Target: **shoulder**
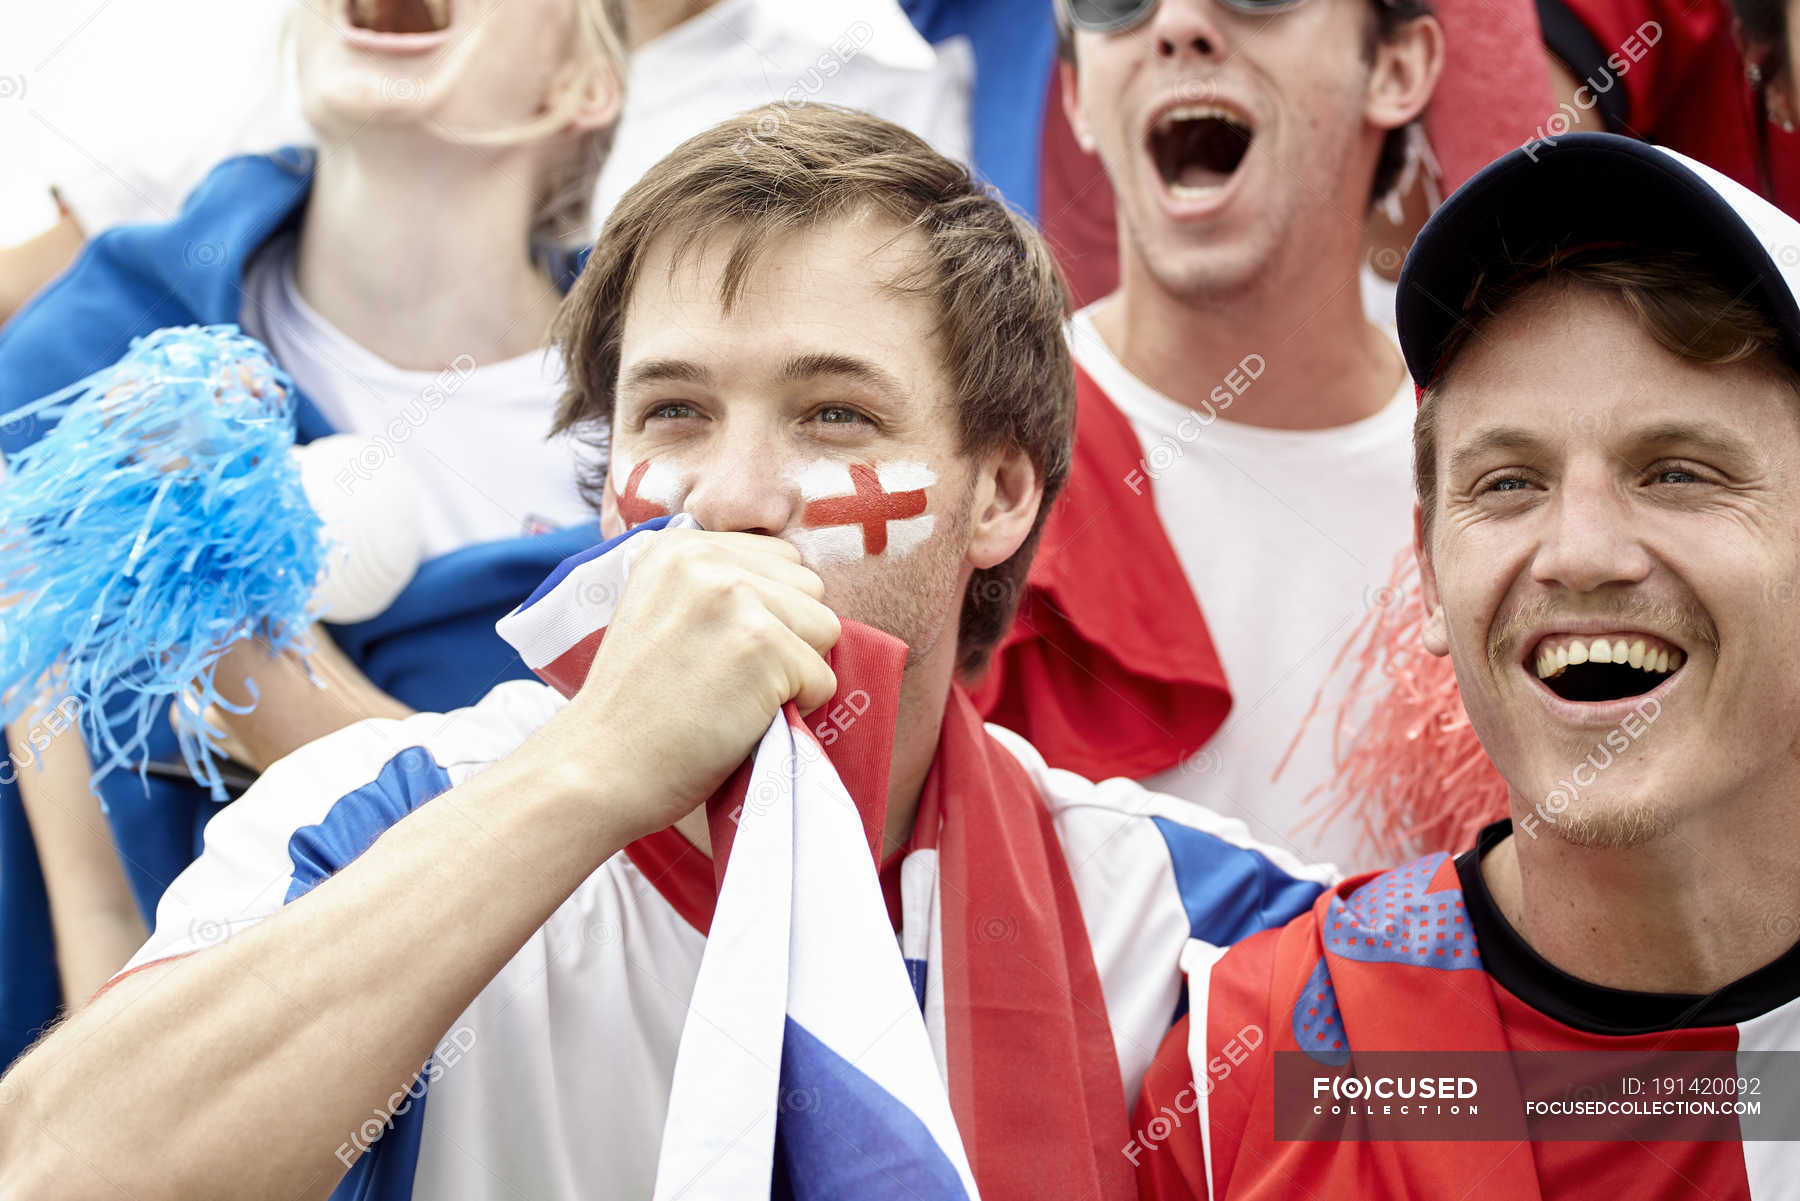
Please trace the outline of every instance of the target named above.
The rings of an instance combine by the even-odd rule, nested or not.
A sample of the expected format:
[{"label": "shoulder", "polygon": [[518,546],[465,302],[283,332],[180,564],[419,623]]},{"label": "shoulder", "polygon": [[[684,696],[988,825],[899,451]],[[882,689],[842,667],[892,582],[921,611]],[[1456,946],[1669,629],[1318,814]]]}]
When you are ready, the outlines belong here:
[{"label": "shoulder", "polygon": [[1023,767],[1061,828],[1089,825],[1104,833],[1127,824],[1157,830],[1166,842],[1196,847],[1217,846],[1219,854],[1241,854],[1261,859],[1284,874],[1323,886],[1341,877],[1334,865],[1305,862],[1292,849],[1256,838],[1243,821],[1224,816],[1195,802],[1151,790],[1136,781],[1122,777],[1093,781],[1071,771],[1051,767],[1027,739],[1004,727],[988,724],[987,733]]},{"label": "shoulder", "polygon": [[1152,791],[1122,776],[1095,782],[1071,772],[1051,767],[1025,739],[1002,727],[989,725],[988,734],[1024,768],[1046,805],[1079,888],[1087,877],[1131,894],[1148,887],[1178,899],[1189,920],[1191,936],[1216,945],[1229,944],[1249,933],[1289,920],[1340,875],[1334,865],[1307,863],[1288,848],[1257,839],[1243,822],[1225,817],[1193,802]]},{"label": "shoulder", "polygon": [[224,810],[206,827],[202,863],[210,856],[262,865],[267,873],[291,874],[295,849],[330,836],[362,844],[349,848],[352,854],[421,804],[511,753],[564,702],[558,694],[539,682],[520,680],[500,684],[474,705],[445,713],[415,713],[403,719],[369,719],[307,744],[269,767],[244,796]]},{"label": "shoulder", "polygon": [[368,848],[380,834],[420,806],[511,752],[563,702],[551,689],[529,680],[500,684],[474,706],[447,713],[419,713],[400,720],[369,719],[311,743],[272,765],[247,792],[206,825],[202,853],[171,883],[159,903],[153,936],[131,961],[133,966],[208,946],[236,928],[252,925],[306,892]]},{"label": "shoulder", "polygon": [[405,748],[419,748],[437,768],[449,774],[483,766],[504,757],[567,702],[559,694],[539,681],[526,679],[501,682],[473,705],[446,712],[419,712],[400,719],[367,719],[304,746],[270,767],[251,793],[269,783],[285,787],[305,782],[310,792],[331,792],[338,784],[356,785]]},{"label": "shoulder", "polygon": [[[238,289],[246,260],[303,202],[311,184],[312,152],[292,149],[269,154],[240,156],[221,163],[194,189],[178,214],[166,222],[112,227],[93,236],[66,270],[0,329],[0,413],[45,396],[114,362],[125,353],[132,338],[169,325],[236,322],[242,297]],[[10,454],[48,431],[48,423],[36,421],[16,423],[29,429],[0,428],[0,447]]]}]

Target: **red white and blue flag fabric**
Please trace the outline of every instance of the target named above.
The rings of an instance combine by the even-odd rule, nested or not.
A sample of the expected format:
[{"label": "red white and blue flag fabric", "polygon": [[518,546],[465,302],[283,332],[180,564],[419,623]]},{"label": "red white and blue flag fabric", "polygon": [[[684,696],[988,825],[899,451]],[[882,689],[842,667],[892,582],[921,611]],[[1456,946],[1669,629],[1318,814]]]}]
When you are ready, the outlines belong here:
[{"label": "red white and blue flag fabric", "polygon": [[[1022,738],[982,723],[960,689],[951,690],[909,844],[876,867],[904,650],[895,640],[851,622],[830,657],[840,694],[814,714],[782,713],[753,757],[709,802],[710,858],[673,828],[637,841],[590,874],[458,1017],[417,1079],[345,1131],[338,1198],[497,1201],[502,1198],[983,1197],[988,1201],[1131,1196],[1126,1104],[1182,1004],[1182,955],[1226,944],[1302,913],[1332,873],[1252,840],[1243,825],[1120,778],[1097,784],[1049,768]],[[207,827],[204,854],[167,889],[151,939],[125,970],[209,948],[292,904],[361,855],[393,824],[512,753],[581,684],[641,539],[659,537],[657,523],[565,562],[504,627],[545,680],[506,682],[469,709],[357,724],[283,759]]]},{"label": "red white and blue flag fabric", "polygon": [[[776,1177],[777,1126],[784,1174],[802,1196],[978,1198],[918,998],[893,934],[870,846],[871,831],[824,750],[790,704],[771,723],[738,787],[714,800],[713,811],[734,828],[675,1066],[654,1197],[736,1198],[765,1195]],[[580,687],[635,559],[626,543],[571,563],[497,626],[537,674],[566,694]],[[893,716],[872,711],[863,684],[896,696],[904,646],[861,628],[849,636],[867,644],[868,673],[886,669],[887,680],[864,679],[839,691],[843,716],[872,727]],[[634,532],[697,524],[683,515],[637,527]],[[884,792],[870,806],[885,809]]]}]

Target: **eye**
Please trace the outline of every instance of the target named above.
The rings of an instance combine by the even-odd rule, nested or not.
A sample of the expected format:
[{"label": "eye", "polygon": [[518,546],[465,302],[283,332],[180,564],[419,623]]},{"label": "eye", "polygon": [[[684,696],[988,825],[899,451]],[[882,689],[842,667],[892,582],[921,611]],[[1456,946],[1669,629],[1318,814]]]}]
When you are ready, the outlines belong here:
[{"label": "eye", "polygon": [[873,424],[870,418],[857,409],[842,405],[829,405],[821,408],[814,414],[815,419],[825,424],[854,424],[858,423]]},{"label": "eye", "polygon": [[1665,484],[1687,484],[1701,482],[1699,477],[1695,472],[1679,467],[1668,467],[1653,471],[1650,482]]},{"label": "eye", "polygon": [[663,419],[676,420],[697,416],[697,413],[693,406],[685,402],[664,402],[651,407],[645,414],[645,420]]},{"label": "eye", "polygon": [[1477,490],[1477,494],[1484,494],[1494,492],[1513,492],[1525,490],[1530,486],[1528,480],[1522,476],[1516,475],[1501,475],[1484,482]]}]

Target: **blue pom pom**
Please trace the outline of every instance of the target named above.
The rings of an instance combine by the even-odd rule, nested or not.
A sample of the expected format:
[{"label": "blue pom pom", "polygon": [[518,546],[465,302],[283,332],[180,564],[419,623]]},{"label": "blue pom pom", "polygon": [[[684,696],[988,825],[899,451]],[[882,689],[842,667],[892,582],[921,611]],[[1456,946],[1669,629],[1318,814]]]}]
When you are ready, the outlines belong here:
[{"label": "blue pom pom", "polygon": [[[241,711],[218,696],[212,677],[226,647],[251,635],[267,638],[275,649],[305,648],[308,607],[324,554],[320,521],[306,500],[293,457],[292,384],[262,345],[230,325],[167,328],[137,339],[119,363],[11,414],[57,419],[55,430],[14,457],[0,493],[0,606],[0,654],[0,722],[18,719],[50,685],[80,702],[83,726],[96,753],[95,780],[121,765],[144,769],[147,740],[175,697],[185,693],[199,706]],[[175,723],[187,769],[220,800],[226,795],[204,729]]]}]

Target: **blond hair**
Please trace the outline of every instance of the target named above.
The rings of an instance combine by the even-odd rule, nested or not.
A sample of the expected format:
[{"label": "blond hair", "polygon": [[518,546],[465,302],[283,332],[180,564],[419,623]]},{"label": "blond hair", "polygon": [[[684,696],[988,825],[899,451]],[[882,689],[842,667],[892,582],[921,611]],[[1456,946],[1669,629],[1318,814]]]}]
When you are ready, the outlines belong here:
[{"label": "blond hair", "polygon": [[[566,242],[586,240],[595,187],[614,140],[616,121],[582,134],[578,146],[554,164],[542,192],[529,237],[534,241]],[[575,0],[575,28],[572,61],[588,72],[607,72],[616,78],[622,100],[628,71],[629,21],[628,0]],[[559,106],[523,124],[495,131],[452,131],[452,136],[463,145],[496,147],[517,146],[555,136],[565,128],[581,98],[580,89],[571,89]],[[291,65],[294,15],[291,9],[281,26],[282,62]]]},{"label": "blond hair", "polygon": [[[589,233],[589,217],[598,177],[611,148],[617,121],[583,134],[575,151],[557,162],[550,173],[532,230],[533,239],[561,242],[585,239]],[[590,71],[604,71],[615,75],[622,99],[628,71],[628,0],[576,0],[574,60]],[[567,102],[523,125],[492,133],[459,135],[466,144],[477,146],[519,145],[556,135],[565,127],[581,97],[578,89],[569,91]]]}]

